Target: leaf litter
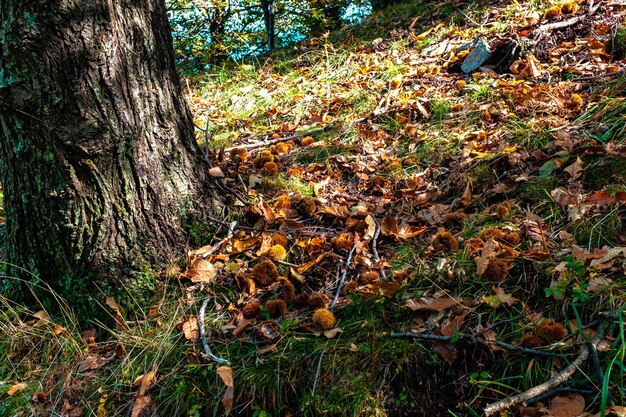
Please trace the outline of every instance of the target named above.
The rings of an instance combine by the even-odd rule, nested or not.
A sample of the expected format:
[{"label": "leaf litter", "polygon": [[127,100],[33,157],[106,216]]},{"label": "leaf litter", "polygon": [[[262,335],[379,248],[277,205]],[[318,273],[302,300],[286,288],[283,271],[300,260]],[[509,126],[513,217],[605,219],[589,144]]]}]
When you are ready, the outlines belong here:
[{"label": "leaf litter", "polygon": [[[344,81],[329,81],[312,71],[301,79],[322,98],[309,108],[297,101],[283,109],[273,106],[263,114],[272,121],[267,127],[255,123],[225,152],[212,153],[213,169],[227,185],[251,201],[229,240],[205,259],[215,270],[214,284],[239,290],[239,302],[230,305],[235,332],[225,330],[218,338],[228,343],[233,337],[259,340],[272,348],[262,353],[271,355],[282,342],[280,322],[297,319],[301,330],[317,336],[326,330],[312,317],[319,308],[329,308],[341,318],[341,308],[360,299],[385,298],[416,313],[415,323],[394,325],[450,338],[432,343],[434,349],[451,367],[477,366],[452,339],[506,339],[476,321],[484,311],[503,311],[525,330],[508,344],[521,348],[555,347],[569,338],[564,318],[544,306],[548,303],[579,303],[608,292],[626,271],[625,230],[621,220],[590,238],[581,231],[587,223],[610,216],[623,220],[626,184],[618,169],[607,174],[599,172],[604,160],[617,157],[625,168],[623,136],[608,140],[594,120],[604,108],[608,82],[615,97],[614,107],[623,101],[626,84],[619,77],[625,63],[612,53],[610,31],[625,11],[618,1],[598,5],[567,2],[541,12],[529,10],[507,19],[505,6],[492,6],[487,21],[507,20],[508,33],[517,33],[518,39],[490,34],[472,38],[469,22],[465,28],[435,24],[416,35],[413,23],[350,53]],[[541,415],[583,415],[584,398],[555,396]],[[281,96],[281,83],[290,84],[270,63],[260,67],[259,87]],[[366,87],[376,107],[365,112],[351,111],[348,92]],[[319,42],[306,41],[319,54],[294,63],[294,72],[311,68],[325,56]],[[476,38],[489,55],[466,74],[466,59],[476,59]],[[450,292],[437,292],[428,276],[434,272]],[[182,279],[196,282],[193,255]],[[399,72],[384,81],[380,71],[391,62]],[[414,258],[408,262],[397,253],[414,247]],[[210,99],[195,104],[194,111],[201,116]],[[418,46],[423,39],[433,39],[427,48]],[[400,51],[389,47],[395,42],[404,45]],[[255,136],[253,128],[269,131]],[[321,127],[322,134],[305,133]]]},{"label": "leaf litter", "polygon": [[[468,9],[458,27],[420,15],[373,41],[348,50],[333,78],[320,69],[334,57],[332,45],[320,39],[305,40],[299,48],[310,51],[293,59],[286,74],[271,59],[258,67],[255,86],[236,99],[258,102],[255,91],[265,91],[270,102],[244,117],[233,110],[235,101],[223,99],[229,89],[218,86],[203,98],[193,89],[187,91],[197,124],[214,123],[217,136],[228,139],[228,146],[209,151],[210,176],[239,197],[233,203],[242,212],[221,239],[188,253],[186,270],[178,276],[191,302],[207,292],[224,323],[201,338],[198,316],[188,316],[176,326],[190,347],[186,360],[196,365],[208,360],[194,349],[199,342],[222,346],[243,341],[255,344],[258,361],[285,351],[291,337],[344,338],[342,326],[350,320],[341,313],[346,306],[372,299],[402,316],[404,321],[386,323],[368,347],[358,340],[346,340],[345,351],[355,355],[372,348],[375,341],[398,331],[421,337],[443,361],[454,382],[455,397],[447,407],[481,407],[516,393],[509,382],[481,381],[472,375],[516,355],[528,355],[523,372],[536,372],[542,354],[551,359],[541,364],[555,374],[570,355],[585,349],[596,330],[583,328],[604,316],[592,304],[598,302],[603,310],[616,310],[624,300],[615,296],[626,273],[626,231],[624,226],[626,195],[626,144],[624,60],[610,43],[626,11],[623,3],[582,1],[541,9],[511,9],[514,5],[493,4],[483,16]],[[87,350],[76,370],[91,374],[126,354],[120,344],[97,344],[91,332],[82,338]],[[582,416],[590,406],[582,395],[553,395],[545,405],[520,409],[523,415]],[[130,415],[149,415],[157,405],[149,395],[156,382],[156,370],[137,377]],[[236,365],[215,368],[226,389],[221,402],[227,415],[234,409]],[[129,326],[115,300],[106,299],[119,330]],[[610,353],[616,332],[603,337],[597,351]],[[40,315],[29,326],[55,326],[47,315]],[[242,70],[224,85],[241,84],[250,74]],[[18,395],[28,384],[16,381],[6,394]],[[66,399],[66,414],[81,415],[74,403]],[[483,60],[467,73],[466,59]],[[357,96],[367,96],[368,106],[356,106]],[[298,334],[286,336],[286,326],[295,326]],[[597,387],[602,381],[582,383],[582,388]],[[289,87],[306,89],[288,96]],[[485,391],[490,382],[499,389]],[[607,409],[619,415],[619,406]],[[432,4],[439,11],[446,3]]]}]

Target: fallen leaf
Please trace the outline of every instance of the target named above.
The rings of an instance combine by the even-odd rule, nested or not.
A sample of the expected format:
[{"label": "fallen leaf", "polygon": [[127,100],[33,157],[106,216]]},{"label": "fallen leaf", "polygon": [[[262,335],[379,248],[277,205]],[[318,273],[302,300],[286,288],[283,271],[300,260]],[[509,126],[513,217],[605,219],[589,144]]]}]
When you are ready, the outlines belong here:
[{"label": "fallen leaf", "polygon": [[336,328],[335,326],[335,328],[328,330],[323,333],[326,338],[331,339],[335,337],[338,334],[342,332],[343,332],[340,328]]},{"label": "fallen leaf", "polygon": [[195,316],[189,319],[182,324],[182,330],[186,339],[191,341],[195,343],[199,340],[199,330],[197,320]]},{"label": "fallen leaf", "polygon": [[505,292],[503,288],[499,287],[498,286],[495,290],[496,296],[500,302],[509,306],[511,306],[517,303],[518,299]]},{"label": "fallen leaf", "polygon": [[584,412],[585,406],[585,399],[579,394],[570,394],[568,395],[557,395],[551,400],[548,409],[548,417],[578,417]]},{"label": "fallen leaf", "polygon": [[156,371],[149,371],[149,372],[138,377],[137,377],[133,383],[134,386],[140,386],[139,393],[140,396],[145,394],[146,392],[151,386],[154,382],[156,377]]},{"label": "fallen leaf", "polygon": [[435,312],[439,312],[451,307],[461,304],[456,300],[450,297],[440,298],[436,299],[428,297],[424,297],[416,301],[412,299],[407,300],[405,306],[410,308],[413,311]]},{"label": "fallen leaf", "polygon": [[106,297],[105,301],[107,305],[114,311],[115,315],[114,314],[115,324],[117,329],[127,329],[128,327],[121,313],[120,308],[113,297]]},{"label": "fallen leaf", "polygon": [[213,264],[207,260],[200,258],[198,258],[193,261],[191,265],[185,274],[192,282],[197,283],[212,283],[216,276],[217,272]]},{"label": "fallen leaf", "polygon": [[226,415],[230,414],[232,410],[234,398],[234,380],[233,371],[231,367],[225,366],[220,366],[216,371],[220,377],[227,388],[222,400],[225,410]]},{"label": "fallen leaf", "polygon": [[619,256],[626,256],[626,247],[615,247],[607,250],[607,253],[602,257],[598,259],[594,259],[589,265],[593,267],[597,267],[604,270],[603,266]]},{"label": "fallen leaf", "polygon": [[18,392],[25,389],[28,385],[24,382],[20,382],[20,383],[15,384],[10,387],[6,394],[9,396],[13,396],[14,395]]},{"label": "fallen leaf", "polygon": [[150,411],[151,399],[149,395],[139,395],[135,400],[132,409],[131,413],[131,417],[147,417],[151,415]]},{"label": "fallen leaf", "polygon": [[577,157],[577,160],[572,164],[564,169],[564,171],[568,173],[570,175],[570,179],[573,181],[577,180],[577,179],[581,178],[584,171],[580,157]]}]

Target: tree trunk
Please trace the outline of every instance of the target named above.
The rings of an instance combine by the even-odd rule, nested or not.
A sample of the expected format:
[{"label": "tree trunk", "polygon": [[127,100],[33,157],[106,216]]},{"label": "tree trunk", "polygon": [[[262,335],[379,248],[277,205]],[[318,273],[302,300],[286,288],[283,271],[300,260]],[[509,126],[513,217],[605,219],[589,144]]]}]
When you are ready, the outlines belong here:
[{"label": "tree trunk", "polygon": [[275,49],[275,28],[274,24],[275,20],[274,9],[274,0],[261,0],[261,6],[264,18],[264,24],[267,37],[268,37],[268,41],[267,45],[269,50],[272,51]]},{"label": "tree trunk", "polygon": [[19,268],[24,268],[65,295],[76,305],[93,303],[93,295],[117,293],[124,287],[131,294],[146,283],[140,275],[131,273],[168,263],[185,250],[187,238],[183,222],[193,211],[213,204],[201,153],[194,140],[192,117],[184,100],[175,68],[171,36],[164,0],[2,0],[0,11],[0,155],[7,224],[7,252],[12,274],[24,277]]}]

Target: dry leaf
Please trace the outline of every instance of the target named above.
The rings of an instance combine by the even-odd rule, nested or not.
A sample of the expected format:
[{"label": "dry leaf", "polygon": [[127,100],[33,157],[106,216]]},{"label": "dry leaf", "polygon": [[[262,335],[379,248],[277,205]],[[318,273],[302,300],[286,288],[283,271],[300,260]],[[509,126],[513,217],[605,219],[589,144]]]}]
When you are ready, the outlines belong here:
[{"label": "dry leaf", "polygon": [[131,413],[131,417],[147,417],[151,415],[150,408],[151,403],[151,399],[149,395],[139,395],[135,400],[132,409]]},{"label": "dry leaf", "polygon": [[336,328],[335,326],[335,328],[328,330],[323,333],[326,338],[331,339],[335,337],[338,334],[342,332],[343,332],[340,328]]},{"label": "dry leaf", "polygon": [[212,263],[202,258],[198,258],[193,261],[191,265],[185,274],[192,282],[197,283],[212,283],[216,276],[217,272],[214,267]]},{"label": "dry leaf", "polygon": [[127,329],[128,327],[121,313],[120,309],[118,305],[113,297],[106,297],[105,301],[107,305],[108,306],[113,310],[115,314],[114,317],[117,329]]},{"label": "dry leaf", "polygon": [[585,406],[585,399],[579,394],[570,394],[568,395],[557,395],[551,400],[548,409],[548,417],[578,417],[584,412]]},{"label": "dry leaf", "polygon": [[186,339],[191,341],[196,344],[199,338],[199,330],[197,321],[197,317],[192,317],[186,321],[182,325],[182,330],[184,334]]},{"label": "dry leaf", "polygon": [[435,299],[429,297],[425,297],[418,300],[411,299],[407,300],[405,305],[413,311],[428,312],[439,312],[451,307],[461,304],[456,300],[449,297]]},{"label": "dry leaf", "polygon": [[498,286],[495,290],[496,296],[500,302],[509,306],[511,306],[517,303],[518,299],[505,292],[503,288],[499,287]]},{"label": "dry leaf", "polygon": [[140,386],[139,393],[140,396],[145,394],[146,392],[154,382],[156,377],[156,371],[150,371],[149,372],[138,377],[133,381],[133,386]]},{"label": "dry leaf", "polygon": [[572,164],[563,170],[569,174],[572,181],[574,181],[582,177],[582,175],[584,171],[580,157],[577,157],[577,160]]},{"label": "dry leaf", "polygon": [[28,385],[26,383],[22,382],[15,384],[10,387],[6,394],[9,396],[13,396],[14,395],[18,392],[26,388],[27,388]]},{"label": "dry leaf", "polygon": [[232,410],[234,398],[234,380],[233,371],[231,367],[225,366],[220,366],[216,371],[220,377],[227,388],[223,398],[222,402],[224,406],[226,415],[230,414]]}]

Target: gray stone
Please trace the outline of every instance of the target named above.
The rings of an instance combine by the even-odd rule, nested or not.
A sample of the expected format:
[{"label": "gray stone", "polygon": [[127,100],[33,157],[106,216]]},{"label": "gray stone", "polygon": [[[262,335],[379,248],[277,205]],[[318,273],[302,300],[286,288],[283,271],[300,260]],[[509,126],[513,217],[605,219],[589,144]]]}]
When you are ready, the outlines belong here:
[{"label": "gray stone", "polygon": [[467,74],[477,69],[491,57],[491,52],[487,43],[487,42],[480,38],[474,39],[474,41],[470,52],[463,62],[461,66],[462,71]]}]

